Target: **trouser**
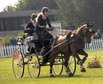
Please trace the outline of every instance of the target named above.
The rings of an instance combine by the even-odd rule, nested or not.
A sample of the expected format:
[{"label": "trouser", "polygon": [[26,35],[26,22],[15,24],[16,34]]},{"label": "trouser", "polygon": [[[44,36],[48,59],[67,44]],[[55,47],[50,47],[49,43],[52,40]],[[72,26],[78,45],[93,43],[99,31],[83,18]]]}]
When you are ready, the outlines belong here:
[{"label": "trouser", "polygon": [[41,51],[42,46],[40,42],[38,41],[34,42],[36,41],[30,41],[36,46],[34,47],[30,45],[28,46],[28,50],[30,54],[35,53],[35,49],[37,54],[38,53]]},{"label": "trouser", "polygon": [[41,53],[43,57],[43,63],[47,63],[50,58],[51,52],[48,51],[51,49],[50,42],[50,40],[45,40],[44,43],[44,45],[41,51]]},{"label": "trouser", "polygon": [[40,42],[36,42],[35,45],[36,52],[39,53],[41,50],[43,46],[42,46]]},{"label": "trouser", "polygon": [[50,58],[51,52],[47,52],[51,49],[50,46],[46,46],[44,47],[43,48],[43,55],[42,53],[43,57],[43,63],[47,63]]},{"label": "trouser", "polygon": [[50,55],[50,51],[49,53],[47,52],[51,49],[50,46],[44,46],[43,49],[44,50],[43,55],[44,59],[45,57],[49,57]]}]

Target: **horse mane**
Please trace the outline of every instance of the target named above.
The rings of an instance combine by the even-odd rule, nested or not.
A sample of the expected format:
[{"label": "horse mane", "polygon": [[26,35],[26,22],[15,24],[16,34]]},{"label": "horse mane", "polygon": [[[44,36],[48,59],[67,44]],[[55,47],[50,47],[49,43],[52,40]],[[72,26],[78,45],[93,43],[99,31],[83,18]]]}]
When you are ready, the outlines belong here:
[{"label": "horse mane", "polygon": [[86,26],[84,25],[83,25],[79,27],[75,30],[75,34],[78,34],[81,30],[82,29]]}]

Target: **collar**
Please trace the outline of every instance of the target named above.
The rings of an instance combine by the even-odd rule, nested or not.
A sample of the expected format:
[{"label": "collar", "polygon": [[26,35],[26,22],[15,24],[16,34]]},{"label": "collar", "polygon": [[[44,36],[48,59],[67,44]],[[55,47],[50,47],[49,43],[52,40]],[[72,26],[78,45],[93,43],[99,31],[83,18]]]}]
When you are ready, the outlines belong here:
[{"label": "collar", "polygon": [[37,23],[36,23],[32,21],[33,26],[36,27]]}]

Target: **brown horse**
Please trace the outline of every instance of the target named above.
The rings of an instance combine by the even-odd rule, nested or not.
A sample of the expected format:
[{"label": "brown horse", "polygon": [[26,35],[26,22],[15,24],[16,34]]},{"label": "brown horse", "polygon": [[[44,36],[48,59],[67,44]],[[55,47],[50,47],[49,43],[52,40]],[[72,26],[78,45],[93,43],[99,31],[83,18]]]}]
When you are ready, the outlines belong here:
[{"label": "brown horse", "polygon": [[[50,63],[50,76],[53,76],[52,71],[52,69],[55,57],[57,57],[55,56],[59,54],[58,53],[61,53],[64,55],[65,63],[64,61],[65,68],[66,66],[66,71],[68,74],[68,76],[73,76],[72,72],[71,71],[68,66],[68,62],[71,55],[77,58],[78,62],[77,60],[77,64],[81,65],[80,66],[81,72],[86,72],[86,70],[83,66],[83,65],[86,60],[88,56],[88,54],[84,51],[85,43],[90,43],[91,41],[91,37],[94,33],[94,31],[90,28],[89,27],[87,24],[83,24],[83,25],[77,28],[78,29],[74,31],[76,32],[71,33],[70,31],[67,35],[63,36],[59,36],[57,37],[53,46],[58,46],[54,48],[52,52],[54,52],[58,50],[59,50],[58,52],[56,55],[52,56]],[[81,59],[78,54],[83,55],[85,56],[83,57],[85,58]]]}]

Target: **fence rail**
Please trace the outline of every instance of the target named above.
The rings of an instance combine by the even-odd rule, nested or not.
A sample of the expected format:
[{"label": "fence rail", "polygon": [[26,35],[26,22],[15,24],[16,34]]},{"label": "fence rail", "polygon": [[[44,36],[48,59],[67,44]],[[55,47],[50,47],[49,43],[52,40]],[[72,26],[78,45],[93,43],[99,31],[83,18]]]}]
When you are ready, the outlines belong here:
[{"label": "fence rail", "polygon": [[[24,54],[26,52],[27,48],[27,46],[20,45],[22,46],[18,45],[20,46],[4,46],[0,48],[0,57],[11,57],[14,52],[18,47],[21,48],[22,51],[20,51]],[[89,44],[85,44],[85,50],[96,50],[103,49],[103,39],[96,39],[98,40],[94,40]]]},{"label": "fence rail", "polygon": [[18,49],[18,47],[23,51],[20,51],[24,54],[26,52],[27,48],[27,46],[20,45],[18,46],[4,46],[0,48],[0,57],[11,57],[13,55],[14,51]]},{"label": "fence rail", "polygon": [[103,39],[96,39],[98,40],[94,40],[89,44],[85,44],[85,49],[88,50],[98,50],[103,49]]}]

